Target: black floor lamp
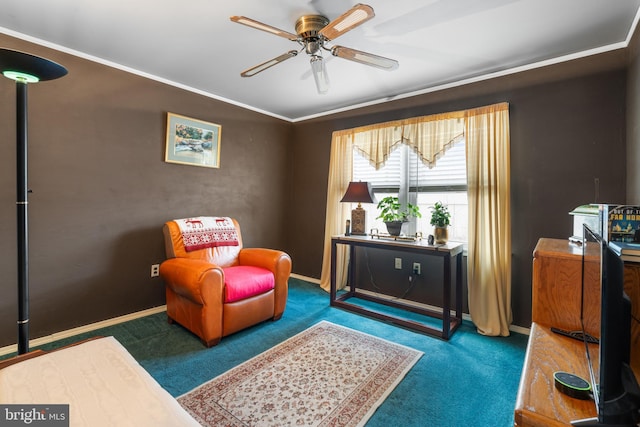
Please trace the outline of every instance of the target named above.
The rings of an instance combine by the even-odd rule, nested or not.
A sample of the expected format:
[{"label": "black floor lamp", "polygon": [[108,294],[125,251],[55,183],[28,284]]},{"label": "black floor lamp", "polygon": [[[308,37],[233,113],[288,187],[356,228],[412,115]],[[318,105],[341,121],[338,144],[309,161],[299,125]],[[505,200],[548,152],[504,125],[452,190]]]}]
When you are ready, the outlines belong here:
[{"label": "black floor lamp", "polygon": [[17,189],[17,248],[18,252],[17,261],[18,293],[18,354],[29,352],[29,293],[28,270],[28,218],[27,153],[27,84],[36,82],[57,79],[67,74],[67,70],[62,66],[49,60],[14,50],[0,49],[0,71],[6,77],[16,81],[17,106],[16,117],[16,145],[17,155],[16,159]]}]

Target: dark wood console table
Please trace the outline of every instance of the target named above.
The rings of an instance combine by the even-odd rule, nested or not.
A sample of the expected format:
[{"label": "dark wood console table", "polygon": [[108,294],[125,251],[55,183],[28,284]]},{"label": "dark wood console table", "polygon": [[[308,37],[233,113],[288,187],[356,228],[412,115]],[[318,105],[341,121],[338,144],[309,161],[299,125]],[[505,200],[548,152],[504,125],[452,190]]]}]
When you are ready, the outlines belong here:
[{"label": "dark wood console table", "polygon": [[[367,236],[334,236],[331,240],[331,274],[330,305],[338,307],[382,320],[388,321],[407,328],[448,340],[453,333],[462,322],[462,244],[450,242],[443,245],[429,245],[423,241],[407,241],[378,238]],[[443,258],[444,277],[442,290],[443,294],[443,306],[441,310],[431,309],[399,301],[388,299],[378,295],[358,291],[355,281],[355,247],[366,247],[416,253]],[[401,318],[355,304],[346,301],[353,296],[358,298],[401,309],[442,320],[442,328],[433,327],[420,322]],[[350,261],[351,265],[349,281],[349,290],[339,296],[337,292],[336,275],[336,257],[338,244],[350,246]],[[455,316],[451,314],[452,307],[451,298],[451,273],[452,259],[455,260],[456,269],[455,278]]]}]

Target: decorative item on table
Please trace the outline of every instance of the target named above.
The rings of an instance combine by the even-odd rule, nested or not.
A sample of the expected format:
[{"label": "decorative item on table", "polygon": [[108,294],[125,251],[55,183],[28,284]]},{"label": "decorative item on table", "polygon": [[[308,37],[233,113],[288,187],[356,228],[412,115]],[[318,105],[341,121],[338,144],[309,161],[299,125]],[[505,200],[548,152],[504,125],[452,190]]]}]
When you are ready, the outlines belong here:
[{"label": "decorative item on table", "polygon": [[432,214],[430,224],[434,226],[435,244],[445,244],[448,240],[448,225],[450,225],[450,214],[447,207],[440,202],[436,202],[432,210]]},{"label": "decorative item on table", "polygon": [[350,227],[351,225],[350,234],[357,235],[366,235],[366,211],[362,208],[361,203],[375,203],[376,201],[372,191],[370,183],[360,181],[358,182],[350,182],[346,191],[340,202],[358,203],[358,206],[352,210]]},{"label": "decorative item on table", "polygon": [[393,236],[399,236],[402,232],[402,227],[404,223],[408,222],[409,218],[412,217],[420,218],[422,216],[418,206],[410,203],[407,203],[406,207],[403,207],[399,200],[399,198],[394,196],[387,196],[378,203],[377,208],[381,210],[380,216],[376,217],[382,219],[386,226],[389,234]]},{"label": "decorative item on table", "polygon": [[608,236],[609,246],[623,261],[628,262],[640,263],[640,206],[634,205],[602,205],[603,215],[606,214],[608,229],[604,234]]},{"label": "decorative item on table", "polygon": [[406,234],[398,235],[392,235],[389,233],[380,233],[378,228],[373,227],[370,231],[370,235],[372,239],[385,240],[399,241],[412,242],[416,242],[421,241],[423,236],[421,232],[417,232],[413,235],[404,235]]},{"label": "decorative item on table", "polygon": [[[599,204],[588,204],[579,206],[568,213],[573,216],[573,235],[569,239],[570,242],[578,244],[582,244],[583,240],[583,224],[585,224],[593,230],[601,230],[599,211]],[[600,231],[598,231],[599,235]]]},{"label": "decorative item on table", "polygon": [[603,205],[602,208],[607,220],[606,224],[608,231],[607,235],[609,241],[640,244],[640,206],[636,205]]}]

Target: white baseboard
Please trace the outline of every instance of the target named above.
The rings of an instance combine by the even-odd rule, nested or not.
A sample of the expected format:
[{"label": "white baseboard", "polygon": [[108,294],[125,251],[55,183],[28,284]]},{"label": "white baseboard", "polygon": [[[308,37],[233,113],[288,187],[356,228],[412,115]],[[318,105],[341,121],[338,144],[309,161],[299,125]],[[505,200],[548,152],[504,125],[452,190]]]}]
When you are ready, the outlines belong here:
[{"label": "white baseboard", "polygon": [[291,273],[290,276],[291,277],[301,280],[317,284],[319,285],[320,283],[320,279],[310,277],[293,273]]},{"label": "white baseboard", "polygon": [[[61,339],[67,338],[88,332],[154,314],[166,311],[166,305],[163,305],[110,319],[86,325],[34,339],[29,342],[29,347],[35,347],[54,342]],[[291,277],[320,285],[320,279],[319,279],[293,273],[292,272]],[[0,356],[17,352],[17,344],[0,347]],[[522,334],[529,335],[530,329],[515,325],[511,325],[509,330]],[[470,315],[463,313],[463,319],[471,321]]]},{"label": "white baseboard", "polygon": [[[156,307],[98,322],[63,331],[46,336],[37,338],[29,341],[29,347],[35,347],[54,342],[58,340],[75,336],[84,333],[125,322],[150,315],[166,311],[166,305]],[[0,347],[0,356],[17,352],[17,344]]]},{"label": "white baseboard", "polygon": [[514,325],[510,325],[510,326],[509,330],[514,332],[526,335],[530,335],[530,328],[526,328],[521,326]]}]

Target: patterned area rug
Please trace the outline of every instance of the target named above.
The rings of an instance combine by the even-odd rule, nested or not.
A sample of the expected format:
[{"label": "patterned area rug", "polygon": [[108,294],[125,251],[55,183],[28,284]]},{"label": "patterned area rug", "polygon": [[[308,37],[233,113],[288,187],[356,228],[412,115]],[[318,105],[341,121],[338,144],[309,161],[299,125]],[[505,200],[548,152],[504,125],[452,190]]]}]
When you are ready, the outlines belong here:
[{"label": "patterned area rug", "polygon": [[363,426],[374,412],[422,355],[422,352],[337,325],[323,321],[178,398],[179,403],[198,421],[204,426]]}]

